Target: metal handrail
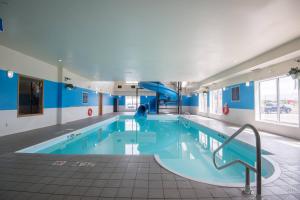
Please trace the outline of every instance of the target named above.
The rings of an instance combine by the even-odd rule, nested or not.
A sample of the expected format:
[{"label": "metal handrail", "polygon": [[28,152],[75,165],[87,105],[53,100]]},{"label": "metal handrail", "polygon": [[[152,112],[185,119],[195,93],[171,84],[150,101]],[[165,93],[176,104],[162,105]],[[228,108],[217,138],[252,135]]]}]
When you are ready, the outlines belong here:
[{"label": "metal handrail", "polygon": [[[251,194],[250,183],[250,170],[254,171],[256,174],[256,183],[257,195],[260,196],[261,194],[262,183],[261,168],[261,145],[260,136],[257,130],[253,125],[249,124],[245,124],[231,136],[220,146],[213,152],[213,162],[215,167],[219,170],[221,170],[235,164],[239,163],[245,166],[246,175],[245,188],[244,192],[248,194]],[[256,140],[256,168],[241,160],[235,160],[223,165],[219,166],[216,163],[216,153],[223,148],[246,128],[251,128],[254,133]]]}]

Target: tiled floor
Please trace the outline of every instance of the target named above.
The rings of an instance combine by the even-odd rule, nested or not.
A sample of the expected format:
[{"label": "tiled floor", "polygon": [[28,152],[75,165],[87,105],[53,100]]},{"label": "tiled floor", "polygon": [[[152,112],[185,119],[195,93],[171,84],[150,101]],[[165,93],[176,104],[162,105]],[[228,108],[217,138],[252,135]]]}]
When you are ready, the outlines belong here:
[{"label": "tiled floor", "polygon": [[[223,199],[253,199],[255,196],[243,196],[241,192],[241,188],[228,188],[209,185],[188,180],[172,173],[159,166],[152,156],[77,156],[50,155],[30,154],[15,154],[14,151],[65,133],[71,129],[77,129],[107,118],[113,115],[107,115],[105,116],[71,123],[64,125],[51,127],[13,135],[0,138],[1,153],[0,160],[0,200],[55,199],[55,200],[64,199],[165,199],[200,199],[204,200]],[[281,199],[300,199],[300,142],[286,138],[274,136],[267,134],[262,134],[263,143],[265,148],[275,154],[272,157],[279,163],[282,171],[281,177],[272,183],[263,187],[263,198],[272,200]],[[194,120],[198,120],[197,116]]]}]

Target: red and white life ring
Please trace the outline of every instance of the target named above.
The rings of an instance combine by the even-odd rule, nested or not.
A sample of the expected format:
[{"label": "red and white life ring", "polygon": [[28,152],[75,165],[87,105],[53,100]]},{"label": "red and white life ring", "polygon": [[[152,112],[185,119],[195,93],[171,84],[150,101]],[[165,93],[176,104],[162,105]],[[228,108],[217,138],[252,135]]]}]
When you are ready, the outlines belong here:
[{"label": "red and white life ring", "polygon": [[88,110],[88,116],[92,116],[93,111],[90,107]]},{"label": "red and white life ring", "polygon": [[229,113],[229,107],[227,103],[225,103],[223,107],[223,114],[226,115]]}]

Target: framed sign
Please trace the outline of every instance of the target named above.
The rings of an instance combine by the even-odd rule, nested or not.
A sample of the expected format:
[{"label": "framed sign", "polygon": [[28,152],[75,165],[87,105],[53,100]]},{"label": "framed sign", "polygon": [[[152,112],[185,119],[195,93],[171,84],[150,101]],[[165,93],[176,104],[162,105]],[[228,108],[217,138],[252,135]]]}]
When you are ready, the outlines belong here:
[{"label": "framed sign", "polygon": [[240,91],[240,88],[238,87],[235,87],[231,88],[232,97],[232,101],[240,101],[240,93],[239,95]]},{"label": "framed sign", "polygon": [[82,95],[82,103],[84,103],[84,104],[88,103],[88,93],[87,92],[83,92]]},{"label": "framed sign", "polygon": [[0,32],[3,32],[3,21],[1,17],[0,20]]}]

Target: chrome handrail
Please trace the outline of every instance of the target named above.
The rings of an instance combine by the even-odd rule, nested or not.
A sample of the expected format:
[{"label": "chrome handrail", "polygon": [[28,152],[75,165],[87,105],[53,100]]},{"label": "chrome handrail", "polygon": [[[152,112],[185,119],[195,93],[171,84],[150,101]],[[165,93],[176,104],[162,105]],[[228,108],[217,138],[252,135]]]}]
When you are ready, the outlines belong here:
[{"label": "chrome handrail", "polygon": [[[254,171],[256,174],[256,184],[257,196],[261,196],[262,181],[261,170],[261,145],[260,136],[257,130],[253,125],[249,124],[245,124],[231,136],[220,146],[213,152],[213,162],[215,167],[219,170],[221,170],[235,164],[239,163],[245,166],[246,175],[245,188],[244,192],[247,194],[251,194],[250,183],[250,170]],[[256,140],[256,168],[241,160],[235,160],[223,165],[219,166],[216,163],[216,153],[223,148],[246,128],[251,128],[254,133]]]}]

